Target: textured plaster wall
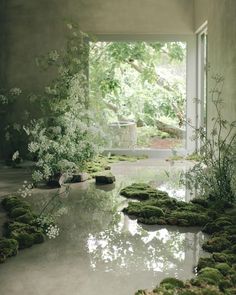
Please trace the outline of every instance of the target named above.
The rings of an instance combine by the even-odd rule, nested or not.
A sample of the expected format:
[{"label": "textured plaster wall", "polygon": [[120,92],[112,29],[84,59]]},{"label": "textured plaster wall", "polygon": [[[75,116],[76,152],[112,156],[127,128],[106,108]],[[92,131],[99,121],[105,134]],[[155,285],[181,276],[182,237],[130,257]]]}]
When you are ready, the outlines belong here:
[{"label": "textured plaster wall", "polygon": [[44,53],[51,49],[58,48],[63,46],[65,29],[64,24],[64,18],[76,20],[84,31],[93,33],[112,34],[189,34],[193,32],[194,19],[193,21],[193,0],[118,0],[70,0],[66,1],[62,0],[42,0],[38,1],[28,0],[0,0],[5,5],[3,22],[4,26],[5,39],[1,45],[4,56],[4,68],[5,82],[8,85],[18,85],[26,89],[37,90],[44,84],[45,80],[39,75],[34,62],[36,56]]},{"label": "textured plaster wall", "polygon": [[[236,42],[236,0],[195,0],[195,30],[207,20],[208,22],[208,59],[210,66],[210,71],[208,80],[208,88],[209,92],[213,88],[213,83],[211,76],[215,74],[219,74],[223,75],[225,79],[222,98],[224,99],[224,103],[222,107],[222,112],[225,118],[230,121],[236,120]],[[211,102],[209,93],[208,98],[208,125],[210,130],[211,124],[211,119],[214,115],[214,108]]]}]

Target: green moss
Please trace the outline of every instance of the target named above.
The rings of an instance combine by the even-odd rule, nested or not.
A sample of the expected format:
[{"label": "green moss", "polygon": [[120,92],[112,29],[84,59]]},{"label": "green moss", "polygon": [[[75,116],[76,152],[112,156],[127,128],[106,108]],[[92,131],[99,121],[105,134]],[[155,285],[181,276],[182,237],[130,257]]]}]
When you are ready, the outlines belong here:
[{"label": "green moss", "polygon": [[6,233],[9,238],[12,238],[18,241],[19,245],[19,249],[30,247],[34,244],[37,243],[42,242],[44,241],[44,237],[41,229],[38,229],[37,227],[22,223],[18,222],[11,222],[6,224]]},{"label": "green moss", "polygon": [[18,241],[19,245],[19,249],[22,249],[31,247],[34,243],[34,238],[32,234],[28,234],[27,232],[21,231],[23,232],[13,231],[11,234],[12,238],[16,239]]},{"label": "green moss", "polygon": [[168,194],[164,192],[160,191],[159,191],[144,183],[135,183],[131,185],[122,189],[120,193],[122,195],[128,198],[142,200],[147,200],[151,198],[159,198],[168,197]]},{"label": "green moss", "polygon": [[18,207],[22,208],[29,209],[30,207],[29,203],[28,203],[24,201],[18,197],[14,196],[10,196],[5,198],[2,200],[2,205],[5,210],[9,212],[13,210],[14,208],[18,208]]},{"label": "green moss", "polygon": [[202,248],[206,251],[213,253],[214,252],[220,252],[231,247],[231,244],[226,238],[222,237],[213,237],[206,241],[202,246]]},{"label": "green moss", "polygon": [[218,284],[223,278],[223,276],[220,271],[214,268],[207,267],[202,269],[201,269],[198,274],[197,277],[191,280],[191,284],[195,286],[203,286],[207,284],[212,285],[218,285]]},{"label": "green moss", "polygon": [[20,207],[18,207],[14,208],[9,214],[9,217],[12,218],[16,218],[30,212],[29,209],[24,208]]},{"label": "green moss", "polygon": [[205,208],[208,208],[209,206],[209,205],[208,201],[202,198],[195,198],[191,200],[191,203],[199,205]]},{"label": "green moss", "polygon": [[211,287],[206,287],[208,288],[204,288],[201,292],[201,295],[222,295],[222,294],[219,290],[210,288]]},{"label": "green moss", "polygon": [[222,275],[226,276],[232,273],[233,271],[229,265],[227,263],[223,262],[221,263],[217,263],[215,266],[215,268],[219,270],[222,274]]},{"label": "green moss", "polygon": [[11,239],[1,238],[0,241],[0,263],[4,263],[7,258],[8,257],[15,256],[17,254],[18,250],[18,243],[15,239]]},{"label": "green moss", "polygon": [[164,214],[162,210],[162,209],[159,208],[154,206],[146,205],[147,206],[143,206],[141,212],[140,210],[139,216],[146,218],[151,217],[156,217],[158,218],[164,216]]},{"label": "green moss", "polygon": [[[169,216],[175,219],[177,219],[177,225],[192,226],[201,226],[207,223],[209,219],[208,218],[205,214],[201,214],[187,211],[179,211],[174,212]],[[183,225],[183,220],[185,220],[185,222]]]},{"label": "green moss", "polygon": [[214,222],[210,222],[208,223],[203,227],[202,232],[209,234],[214,234],[212,233],[219,232],[221,230],[220,226],[219,226]]},{"label": "green moss", "polygon": [[32,222],[33,221],[35,217],[34,216],[31,212],[29,212],[25,213],[26,214],[20,216],[16,218],[15,217],[15,221],[28,224]]},{"label": "green moss", "polygon": [[212,258],[213,256],[214,261],[217,262],[227,263],[231,265],[236,262],[236,255],[232,254],[218,253],[213,253]]},{"label": "green moss", "polygon": [[180,290],[178,293],[178,295],[198,295],[199,293],[197,291],[189,290]]},{"label": "green moss", "polygon": [[233,288],[229,288],[224,290],[224,293],[227,295],[236,295],[236,288],[235,287]]},{"label": "green moss", "polygon": [[226,280],[221,280],[219,284],[219,287],[220,291],[224,292],[224,290],[229,288],[233,287],[233,285],[231,281],[229,280],[224,279]]},{"label": "green moss", "polygon": [[184,287],[184,283],[180,280],[175,278],[167,278],[163,280],[162,280],[160,284],[160,286],[167,285],[168,285],[172,288],[182,288]]},{"label": "green moss", "polygon": [[204,268],[206,267],[210,267],[214,268],[215,264],[215,262],[213,258],[211,257],[200,257],[199,262],[198,260],[197,270],[199,271]]},{"label": "green moss", "polygon": [[43,233],[41,232],[35,232],[37,233],[33,233],[33,237],[35,245],[36,244],[43,243],[45,241],[45,237]]}]

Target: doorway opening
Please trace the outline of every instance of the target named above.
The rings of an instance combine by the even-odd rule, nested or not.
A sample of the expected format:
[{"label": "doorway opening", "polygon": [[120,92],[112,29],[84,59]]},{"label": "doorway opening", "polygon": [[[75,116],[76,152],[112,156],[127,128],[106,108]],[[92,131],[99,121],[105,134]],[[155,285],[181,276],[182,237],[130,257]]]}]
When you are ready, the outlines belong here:
[{"label": "doorway opening", "polygon": [[102,116],[103,126],[108,139],[107,144],[107,149],[128,149],[132,150],[139,149],[176,149],[186,149],[186,128],[185,123],[187,116],[187,103],[186,99],[187,85],[187,42],[181,41],[143,42],[145,41],[132,42],[116,41],[101,41],[97,42],[90,42],[89,69],[89,84],[91,101],[99,105]]}]

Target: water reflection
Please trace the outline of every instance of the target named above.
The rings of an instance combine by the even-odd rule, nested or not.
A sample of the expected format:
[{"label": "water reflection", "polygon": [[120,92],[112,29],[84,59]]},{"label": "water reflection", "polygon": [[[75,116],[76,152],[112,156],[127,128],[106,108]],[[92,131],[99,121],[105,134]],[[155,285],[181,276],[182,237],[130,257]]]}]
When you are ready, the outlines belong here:
[{"label": "water reflection", "polygon": [[[0,272],[1,290],[4,295],[39,295],[43,294],[58,295],[79,295],[98,294],[111,295],[132,295],[137,289],[152,288],[166,276],[175,276],[181,279],[187,279],[193,276],[192,270],[201,254],[201,244],[205,236],[197,229],[140,225],[121,212],[122,208],[127,205],[127,200],[119,195],[120,188],[137,181],[148,182],[158,188],[173,190],[168,192],[179,198],[185,197],[182,188],[178,187],[178,173],[180,167],[171,167],[164,163],[163,167],[151,162],[140,161],[140,163],[124,163],[114,166],[112,170],[117,178],[116,185],[97,188],[93,183],[73,184],[69,195],[65,198],[61,197],[60,201],[59,216],[60,236],[56,239],[20,252],[16,257],[7,260],[6,264],[0,265]],[[39,210],[55,192],[51,190],[36,190],[34,197],[30,199],[35,209]],[[169,178],[166,173],[167,169],[169,173]]]},{"label": "water reflection", "polygon": [[191,232],[181,232],[176,229],[169,229],[157,227],[155,230],[147,226],[144,228],[138,224],[136,220],[132,220],[120,213],[119,214],[119,221],[116,225],[106,229],[96,234],[89,234],[87,241],[87,248],[90,255],[90,266],[95,271],[103,265],[104,271],[108,272],[112,271],[117,273],[125,271],[127,273],[141,271],[146,271],[171,273],[191,271],[191,265],[194,266],[197,262],[200,252],[199,245],[203,242],[204,236],[198,229]]}]

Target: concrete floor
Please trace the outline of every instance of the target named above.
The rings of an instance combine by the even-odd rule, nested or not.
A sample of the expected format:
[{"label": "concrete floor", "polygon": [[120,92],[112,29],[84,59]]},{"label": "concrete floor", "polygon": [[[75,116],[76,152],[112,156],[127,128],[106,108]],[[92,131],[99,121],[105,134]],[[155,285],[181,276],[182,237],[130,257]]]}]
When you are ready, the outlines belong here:
[{"label": "concrete floor", "polygon": [[[142,226],[122,213],[121,209],[127,204],[127,200],[119,195],[119,189],[135,181],[149,182],[156,187],[167,190],[171,196],[187,201],[191,195],[182,187],[178,183],[179,174],[182,169],[186,169],[192,164],[188,162],[168,162],[164,160],[148,159],[132,163],[122,162],[112,165],[112,171],[115,175],[117,180],[115,185],[97,186],[92,182],[71,185],[70,195],[61,200],[64,213],[59,219],[60,233],[58,238],[22,251],[15,257],[8,259],[6,263],[0,266],[1,295],[91,295],[95,294],[114,295],[132,295],[138,289],[147,288],[151,289],[166,276],[173,276],[183,279],[189,278],[194,275],[192,271],[199,257],[203,253],[200,246],[206,237],[197,228],[181,228],[154,226]],[[21,186],[22,180],[27,179],[30,174],[26,169],[19,169],[15,170],[3,168],[0,171],[0,180],[1,195],[15,191]],[[37,189],[29,200],[37,211],[56,190]],[[2,221],[6,218],[2,212]]]}]

